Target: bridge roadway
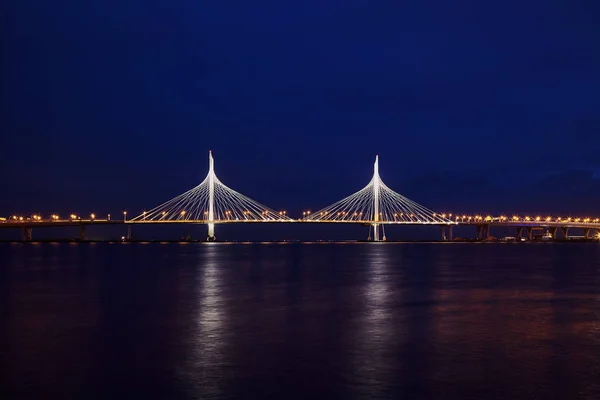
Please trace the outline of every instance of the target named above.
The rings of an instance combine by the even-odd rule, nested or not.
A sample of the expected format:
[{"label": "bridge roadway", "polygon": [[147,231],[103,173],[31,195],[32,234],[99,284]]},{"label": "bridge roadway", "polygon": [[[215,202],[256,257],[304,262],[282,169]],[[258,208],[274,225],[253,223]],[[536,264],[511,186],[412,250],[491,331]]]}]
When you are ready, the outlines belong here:
[{"label": "bridge roadway", "polygon": [[[376,223],[380,225],[407,225],[411,226],[422,225],[436,226],[440,227],[442,240],[452,240],[452,228],[460,226],[472,226],[477,228],[477,238],[483,240],[491,238],[491,227],[502,227],[515,228],[515,238],[525,237],[532,239],[533,231],[542,229],[544,233],[548,232],[555,239],[559,231],[566,240],[570,228],[583,229],[585,238],[592,238],[594,233],[600,235],[600,219],[565,218],[551,220],[536,218],[514,218],[510,219],[503,217],[494,218],[488,217],[484,218],[476,217],[474,218],[458,218],[454,221],[446,223],[410,221],[386,221],[352,220],[337,221],[333,220],[307,220],[303,219],[291,220],[258,220],[214,220],[213,224],[252,223],[289,223],[312,224],[355,224],[367,226],[371,226]],[[130,229],[131,225],[156,225],[209,224],[208,220],[134,220],[82,219],[73,219],[61,220],[57,219],[13,220],[0,220],[0,228],[21,228],[23,241],[32,241],[32,228],[73,227],[80,227],[80,240],[85,240],[85,227],[90,226],[126,226]]]}]

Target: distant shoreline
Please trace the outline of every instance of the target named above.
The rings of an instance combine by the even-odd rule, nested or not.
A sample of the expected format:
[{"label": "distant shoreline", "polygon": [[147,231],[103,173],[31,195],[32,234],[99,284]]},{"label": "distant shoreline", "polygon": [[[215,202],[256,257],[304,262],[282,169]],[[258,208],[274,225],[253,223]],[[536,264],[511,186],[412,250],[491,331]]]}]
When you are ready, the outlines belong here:
[{"label": "distant shoreline", "polygon": [[139,244],[148,244],[152,243],[167,244],[209,243],[224,244],[266,244],[271,243],[276,244],[280,243],[291,244],[295,243],[302,244],[345,243],[359,243],[363,244],[374,243],[384,244],[389,243],[399,244],[422,243],[438,243],[442,244],[459,243],[505,244],[560,243],[600,243],[599,239],[562,239],[547,241],[536,240],[520,242],[510,242],[499,240],[486,240],[466,239],[449,241],[435,240],[399,240],[395,241],[391,240],[375,242],[364,240],[295,240],[268,240],[246,241],[242,240],[209,242],[202,240],[139,240],[135,239],[129,240],[92,240],[64,239],[47,239],[26,241],[22,240],[0,240],[0,243],[31,244],[51,243],[88,244],[102,243],[115,244],[128,244],[132,243]]}]

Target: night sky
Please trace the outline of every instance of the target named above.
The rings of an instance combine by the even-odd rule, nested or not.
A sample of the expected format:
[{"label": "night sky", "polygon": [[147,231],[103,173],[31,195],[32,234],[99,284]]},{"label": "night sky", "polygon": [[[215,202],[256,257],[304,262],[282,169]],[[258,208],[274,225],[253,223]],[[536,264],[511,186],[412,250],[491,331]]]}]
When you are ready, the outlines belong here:
[{"label": "night sky", "polygon": [[42,212],[119,213],[126,208],[131,216],[169,199],[202,181],[208,169],[207,150],[214,151],[217,175],[228,186],[275,209],[285,209],[295,217],[305,209],[319,209],[367,185],[376,153],[380,156],[380,175],[389,187],[432,209],[460,212],[546,212],[600,215],[600,2],[594,0],[534,1],[310,1],[179,1],[127,0],[95,2],[18,0],[5,7],[2,19],[0,138],[0,214]]}]

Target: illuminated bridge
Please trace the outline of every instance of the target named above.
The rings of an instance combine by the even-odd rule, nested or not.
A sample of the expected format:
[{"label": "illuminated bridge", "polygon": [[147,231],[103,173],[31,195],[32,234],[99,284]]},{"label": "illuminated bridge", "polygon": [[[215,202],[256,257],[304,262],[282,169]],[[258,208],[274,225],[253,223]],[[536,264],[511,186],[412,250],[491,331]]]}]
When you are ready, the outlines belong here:
[{"label": "illuminated bridge", "polygon": [[105,219],[92,214],[84,218],[74,214],[65,219],[55,214],[46,219],[40,215],[22,216],[14,215],[0,219],[0,228],[21,228],[23,241],[32,240],[32,228],[76,226],[80,228],[80,239],[85,241],[85,227],[93,225],[127,225],[130,239],[131,225],[191,224],[203,224],[208,226],[207,242],[216,240],[214,225],[236,223],[357,224],[369,226],[368,239],[374,241],[386,240],[384,226],[389,225],[432,225],[440,228],[442,240],[452,240],[452,227],[464,225],[476,227],[478,240],[492,239],[490,232],[492,227],[511,227],[515,229],[514,240],[532,239],[536,236],[552,239],[557,238],[559,233],[567,240],[570,228],[583,229],[585,239],[596,238],[600,231],[600,218],[577,217],[468,215],[435,212],[405,197],[389,188],[380,178],[378,156],[375,160],[373,176],[369,183],[360,190],[318,211],[304,211],[301,219],[293,219],[284,211],[276,211],[226,186],[216,177],[212,155],[209,151],[209,172],[201,183],[182,194],[130,219],[124,211],[122,220],[111,219],[109,214]]}]

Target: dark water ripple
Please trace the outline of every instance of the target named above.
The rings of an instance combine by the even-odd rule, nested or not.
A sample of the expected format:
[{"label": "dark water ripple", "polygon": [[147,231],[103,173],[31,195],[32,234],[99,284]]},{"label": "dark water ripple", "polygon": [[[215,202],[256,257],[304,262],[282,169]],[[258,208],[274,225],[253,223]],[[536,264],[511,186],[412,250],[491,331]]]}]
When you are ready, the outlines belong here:
[{"label": "dark water ripple", "polygon": [[0,398],[67,399],[141,398],[146,399],[308,398],[507,399],[600,399],[600,246],[585,244],[361,244],[0,244]]}]

